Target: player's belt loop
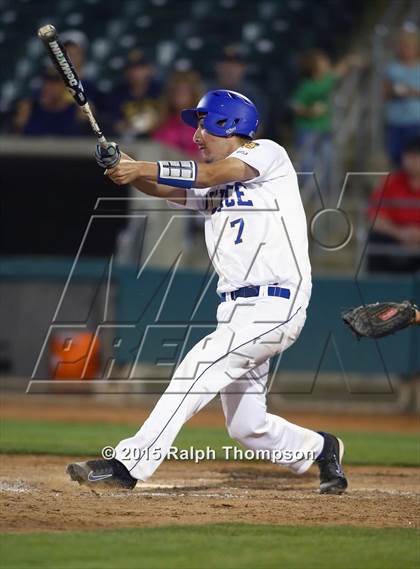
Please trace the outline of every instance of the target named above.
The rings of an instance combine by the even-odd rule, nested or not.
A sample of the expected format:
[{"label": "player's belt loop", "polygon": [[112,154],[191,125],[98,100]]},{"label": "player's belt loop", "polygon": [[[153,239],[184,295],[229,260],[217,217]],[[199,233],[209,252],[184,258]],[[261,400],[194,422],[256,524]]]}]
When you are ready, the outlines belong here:
[{"label": "player's belt loop", "polygon": [[259,297],[267,297],[268,295],[268,287],[265,285],[260,287]]}]

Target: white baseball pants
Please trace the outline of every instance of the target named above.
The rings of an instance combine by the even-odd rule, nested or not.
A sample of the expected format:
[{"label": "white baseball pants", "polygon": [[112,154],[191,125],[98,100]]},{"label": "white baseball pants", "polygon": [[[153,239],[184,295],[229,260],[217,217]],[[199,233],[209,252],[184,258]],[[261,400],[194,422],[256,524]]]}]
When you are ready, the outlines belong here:
[{"label": "white baseball pants", "polygon": [[199,342],[190,350],[176,370],[170,383],[144,424],[134,436],[121,441],[116,448],[116,459],[123,463],[135,478],[145,481],[153,474],[165,457],[184,423],[211,401],[220,392],[228,434],[246,448],[270,452],[285,451],[275,462],[288,467],[297,473],[303,473],[309,468],[323,448],[323,437],[316,432],[293,424],[278,416],[268,413],[266,407],[266,394],[270,358],[282,352],[292,345],[298,337],[306,319],[307,298],[298,294],[295,300],[269,296],[238,299],[221,303],[217,311],[218,328]]}]

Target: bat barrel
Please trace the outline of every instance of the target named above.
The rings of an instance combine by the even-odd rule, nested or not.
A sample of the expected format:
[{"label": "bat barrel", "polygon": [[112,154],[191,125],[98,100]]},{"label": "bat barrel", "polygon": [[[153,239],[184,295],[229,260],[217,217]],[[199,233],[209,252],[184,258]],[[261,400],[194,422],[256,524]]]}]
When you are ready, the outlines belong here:
[{"label": "bat barrel", "polygon": [[78,105],[83,106],[88,102],[82,84],[64,47],[60,41],[56,29],[49,24],[42,27],[38,30],[38,35],[46,48],[52,61],[68,90],[72,95]]},{"label": "bat barrel", "polygon": [[84,92],[83,86],[64,47],[60,42],[57,31],[53,25],[48,24],[38,29],[38,35],[46,48],[53,63],[70,93],[86,115],[88,119],[92,129],[96,135],[100,144],[104,146],[108,143],[94,117]]}]

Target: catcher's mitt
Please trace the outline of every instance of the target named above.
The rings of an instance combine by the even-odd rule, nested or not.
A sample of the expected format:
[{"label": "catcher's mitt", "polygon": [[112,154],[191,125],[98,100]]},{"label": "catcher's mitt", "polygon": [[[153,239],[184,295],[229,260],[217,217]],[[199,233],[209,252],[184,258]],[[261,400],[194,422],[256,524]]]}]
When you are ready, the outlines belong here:
[{"label": "catcher's mitt", "polygon": [[345,311],[342,315],[343,321],[348,325],[358,338],[365,337],[380,338],[394,333],[414,323],[416,314],[416,307],[411,301],[404,301],[399,303],[386,302],[364,305]]}]

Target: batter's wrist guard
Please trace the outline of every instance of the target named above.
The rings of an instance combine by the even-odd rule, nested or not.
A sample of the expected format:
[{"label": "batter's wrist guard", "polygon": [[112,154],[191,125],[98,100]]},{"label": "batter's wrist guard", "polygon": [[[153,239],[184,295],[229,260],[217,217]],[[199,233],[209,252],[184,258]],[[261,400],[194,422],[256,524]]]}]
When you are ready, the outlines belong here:
[{"label": "batter's wrist guard", "polygon": [[161,184],[188,189],[194,187],[197,176],[197,162],[190,160],[188,161],[158,161],[158,175],[157,182]]}]

